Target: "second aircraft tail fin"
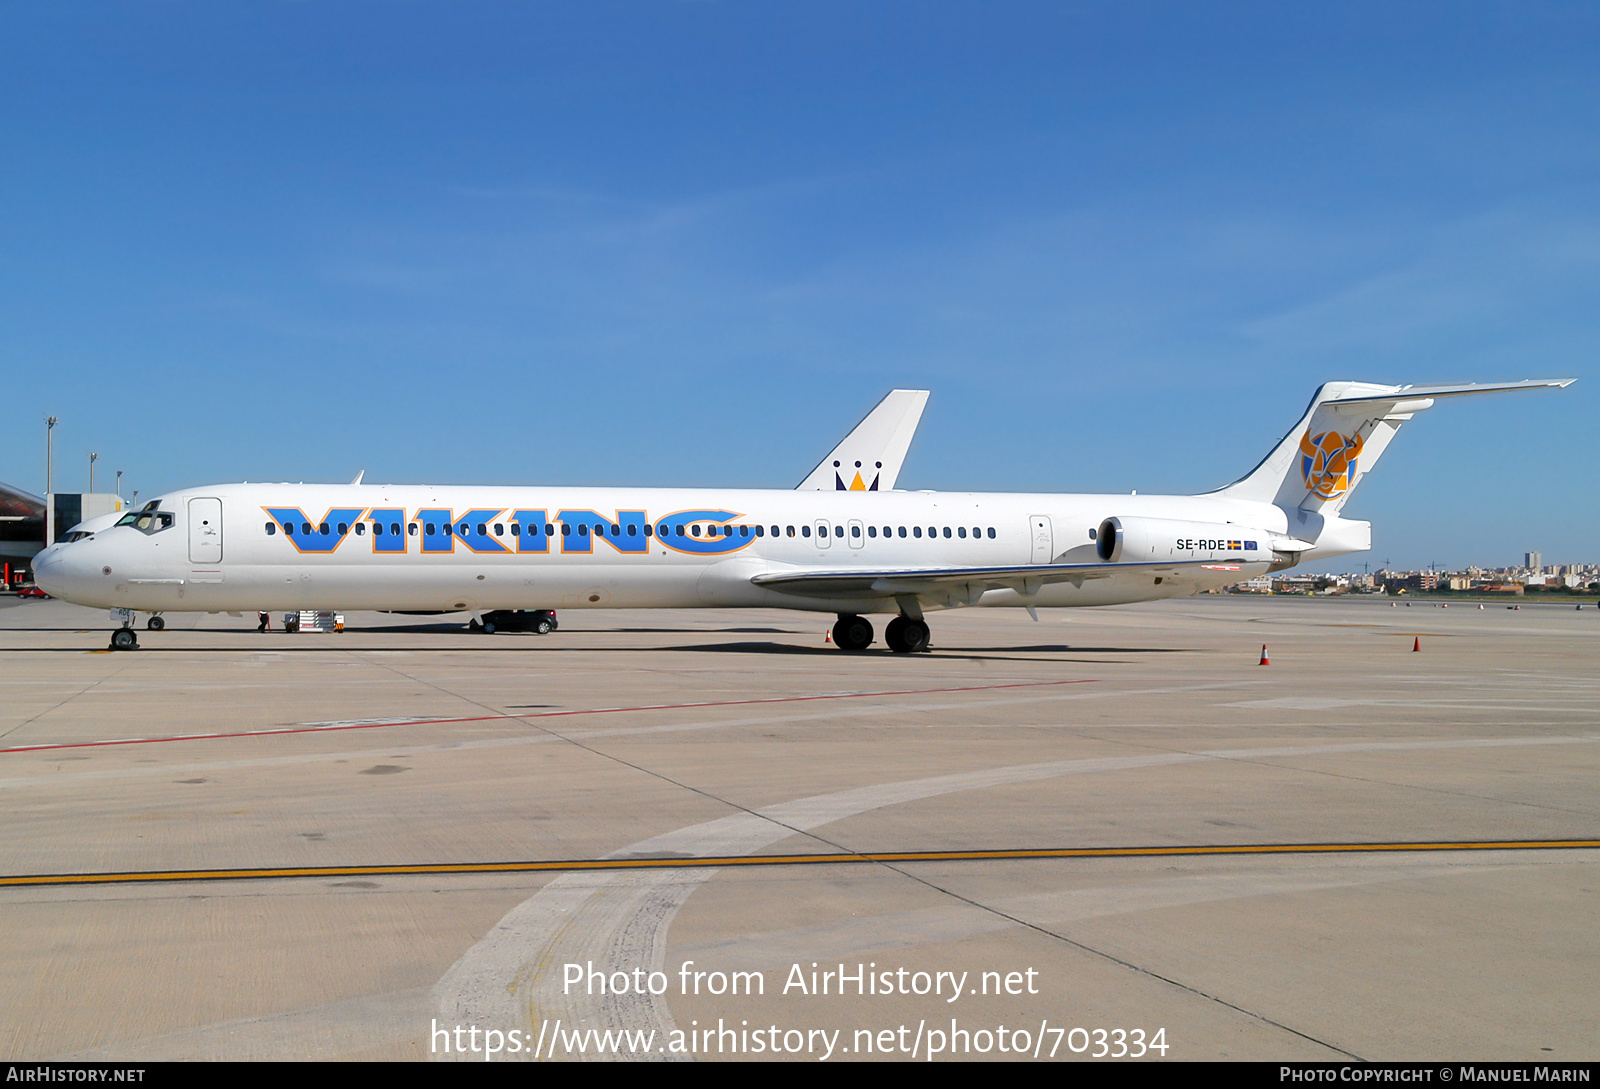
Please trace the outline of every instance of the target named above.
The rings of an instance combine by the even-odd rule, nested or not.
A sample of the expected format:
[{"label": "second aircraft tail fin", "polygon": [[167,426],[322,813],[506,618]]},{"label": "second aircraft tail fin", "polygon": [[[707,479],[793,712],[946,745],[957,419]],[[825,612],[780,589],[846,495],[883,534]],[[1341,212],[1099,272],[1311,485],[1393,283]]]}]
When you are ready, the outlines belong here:
[{"label": "second aircraft tail fin", "polygon": [[897,390],[890,392],[816,467],[795,490],[824,490],[885,491],[893,489],[929,395],[927,390]]}]

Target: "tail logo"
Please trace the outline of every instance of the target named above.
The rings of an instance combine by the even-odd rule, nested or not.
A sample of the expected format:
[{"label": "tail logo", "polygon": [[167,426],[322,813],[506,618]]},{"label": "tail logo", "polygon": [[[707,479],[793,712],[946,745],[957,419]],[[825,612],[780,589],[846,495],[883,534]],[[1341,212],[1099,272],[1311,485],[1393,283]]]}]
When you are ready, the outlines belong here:
[{"label": "tail logo", "polygon": [[[833,463],[835,470],[836,490],[857,491],[877,491],[879,486],[880,474],[875,472],[869,485],[864,479],[862,473],[862,462],[858,461],[854,463],[856,468],[853,480],[848,483],[844,480],[842,472],[849,472],[848,468],[841,471],[841,462],[836,459]],[[882,461],[875,462],[875,468],[881,471]]]},{"label": "tail logo", "polygon": [[1308,490],[1322,499],[1331,500],[1343,496],[1348,490],[1357,470],[1357,460],[1365,443],[1359,433],[1348,437],[1331,430],[1314,436],[1309,431],[1301,437],[1299,447],[1302,455],[1301,468]]}]

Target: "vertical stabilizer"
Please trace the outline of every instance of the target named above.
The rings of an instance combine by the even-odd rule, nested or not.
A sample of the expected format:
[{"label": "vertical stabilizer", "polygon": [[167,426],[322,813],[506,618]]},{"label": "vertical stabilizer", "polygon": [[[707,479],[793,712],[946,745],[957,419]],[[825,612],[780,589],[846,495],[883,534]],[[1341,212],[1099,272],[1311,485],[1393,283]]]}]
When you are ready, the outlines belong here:
[{"label": "vertical stabilizer", "polygon": [[795,490],[822,490],[885,491],[893,489],[929,396],[928,390],[896,390],[890,392],[816,467]]},{"label": "vertical stabilizer", "polygon": [[1477,394],[1564,387],[1573,379],[1478,384],[1389,386],[1347,381],[1327,383],[1318,389],[1301,420],[1250,474],[1213,494],[1228,498],[1274,503],[1282,509],[1330,519],[1336,516],[1361,479],[1370,471],[1402,425],[1416,413],[1431,407],[1436,399]]}]

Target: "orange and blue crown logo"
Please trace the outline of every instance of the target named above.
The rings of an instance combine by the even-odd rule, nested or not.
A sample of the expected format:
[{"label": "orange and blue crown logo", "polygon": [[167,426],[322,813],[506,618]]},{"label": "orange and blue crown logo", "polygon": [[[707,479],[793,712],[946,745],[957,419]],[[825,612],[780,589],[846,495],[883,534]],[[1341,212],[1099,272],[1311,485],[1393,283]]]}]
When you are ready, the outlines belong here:
[{"label": "orange and blue crown logo", "polygon": [[1308,431],[1300,439],[1301,468],[1308,490],[1322,499],[1331,500],[1344,495],[1349,488],[1357,472],[1357,460],[1365,443],[1359,433],[1347,437],[1331,430],[1314,436]]},{"label": "orange and blue crown logo", "polygon": [[[844,479],[841,470],[841,462],[836,459],[833,463],[835,470],[836,490],[861,491],[877,491],[879,486],[880,474],[874,471],[870,484],[863,479],[863,463],[857,460],[854,464],[856,469],[853,480],[847,483]],[[882,461],[873,463],[876,470],[882,470]],[[847,468],[842,472],[849,472]]]}]

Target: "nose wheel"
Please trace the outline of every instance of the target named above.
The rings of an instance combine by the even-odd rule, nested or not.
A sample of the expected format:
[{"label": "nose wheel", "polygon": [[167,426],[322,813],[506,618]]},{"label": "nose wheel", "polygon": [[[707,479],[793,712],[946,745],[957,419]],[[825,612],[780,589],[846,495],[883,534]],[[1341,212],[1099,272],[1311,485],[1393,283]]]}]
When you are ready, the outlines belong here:
[{"label": "nose wheel", "polygon": [[165,624],[164,619],[158,615],[153,615],[147,621],[146,626],[149,631],[160,631],[164,630]]},{"label": "nose wheel", "polygon": [[891,650],[897,653],[916,653],[928,650],[930,641],[930,629],[925,622],[903,616],[899,616],[889,622],[885,630],[885,641]]}]

